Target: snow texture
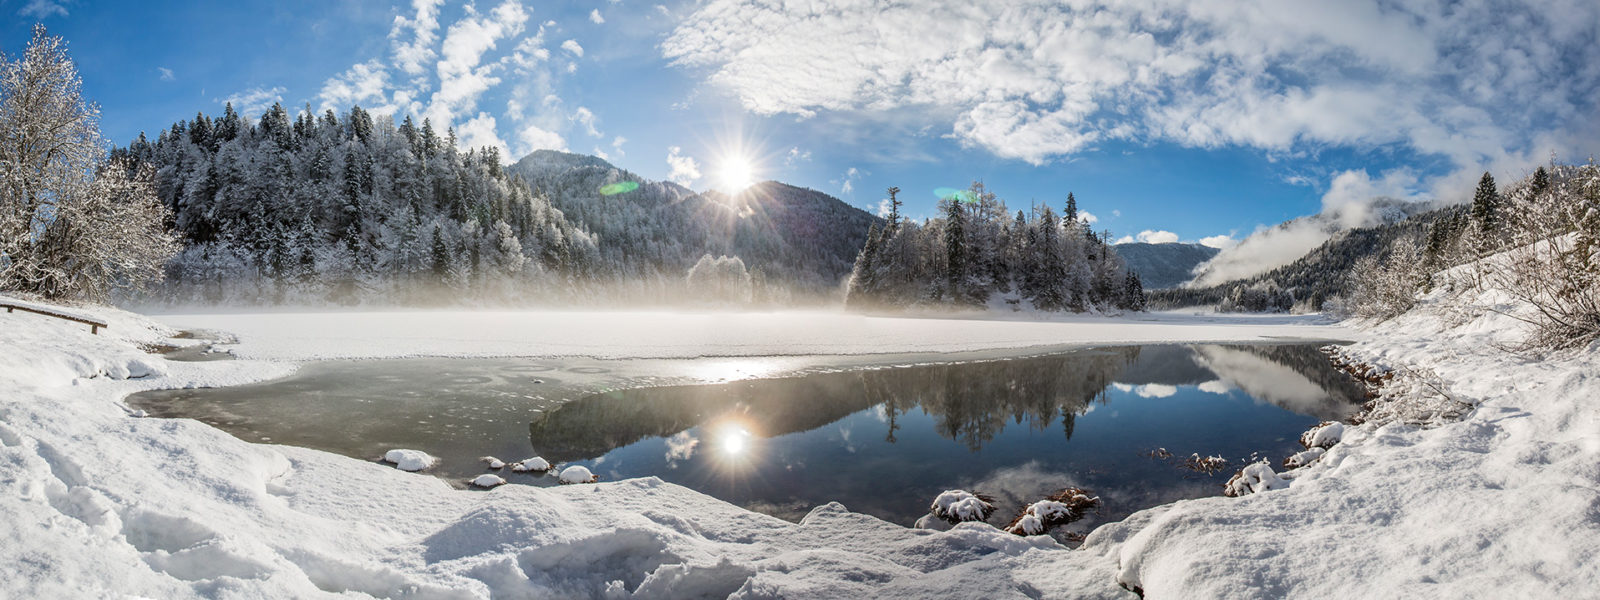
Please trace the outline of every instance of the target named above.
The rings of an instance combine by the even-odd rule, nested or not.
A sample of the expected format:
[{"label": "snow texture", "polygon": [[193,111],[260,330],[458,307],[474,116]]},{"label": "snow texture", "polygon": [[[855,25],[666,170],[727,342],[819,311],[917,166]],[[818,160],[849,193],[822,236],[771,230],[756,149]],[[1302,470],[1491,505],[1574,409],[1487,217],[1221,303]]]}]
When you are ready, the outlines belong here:
[{"label": "snow texture", "polygon": [[1225,484],[1224,491],[1225,495],[1235,497],[1287,487],[1289,482],[1279,477],[1266,462],[1249,464],[1236,474]]},{"label": "snow texture", "polygon": [[471,485],[482,488],[492,488],[506,483],[506,480],[494,474],[483,474],[473,478],[470,482]]},{"label": "snow texture", "polygon": [[504,468],[507,464],[505,462],[495,457],[490,456],[480,457],[480,460],[485,463],[488,469],[497,470]]},{"label": "snow texture", "polygon": [[597,481],[597,477],[586,467],[574,465],[567,467],[560,472],[559,478],[559,482],[563,484],[574,484],[593,483]]},{"label": "snow texture", "polygon": [[386,452],[383,461],[394,464],[399,470],[412,472],[420,471],[430,467],[436,462],[436,458],[422,451],[406,449],[396,449]]},{"label": "snow texture", "polygon": [[1338,443],[1342,438],[1345,432],[1344,424],[1337,422],[1325,422],[1309,430],[1301,436],[1301,444],[1307,448],[1330,448]]}]

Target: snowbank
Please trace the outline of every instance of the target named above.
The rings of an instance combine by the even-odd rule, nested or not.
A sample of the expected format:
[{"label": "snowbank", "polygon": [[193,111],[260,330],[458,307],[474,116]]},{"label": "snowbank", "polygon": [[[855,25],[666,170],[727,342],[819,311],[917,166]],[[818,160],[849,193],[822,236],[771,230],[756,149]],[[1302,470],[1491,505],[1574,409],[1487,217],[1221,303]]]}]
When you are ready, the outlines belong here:
[{"label": "snowbank", "polygon": [[0,597],[284,598],[289,597],[476,598],[499,597],[930,597],[1120,597],[1111,561],[1039,538],[1025,540],[986,525],[959,526],[947,532],[916,531],[848,511],[835,503],[819,507],[798,524],[760,515],[653,478],[552,488],[504,484],[488,494],[455,489],[438,478],[303,448],[246,443],[196,421],[132,418],[119,401],[126,393],[147,388],[237,384],[284,375],[290,366],[249,361],[170,363],[141,351],[136,344],[156,342],[171,332],[131,314],[104,309],[85,311],[113,321],[112,330],[96,337],[74,324],[32,315],[0,313],[0,474]]}]

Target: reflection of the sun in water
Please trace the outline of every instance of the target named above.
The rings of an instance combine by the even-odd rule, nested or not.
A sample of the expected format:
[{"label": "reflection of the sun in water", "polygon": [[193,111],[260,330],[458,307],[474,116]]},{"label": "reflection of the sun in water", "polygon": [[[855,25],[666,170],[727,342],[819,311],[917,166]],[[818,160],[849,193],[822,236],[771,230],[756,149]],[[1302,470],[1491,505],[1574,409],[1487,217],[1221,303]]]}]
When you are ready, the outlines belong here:
[{"label": "reflection of the sun in water", "polygon": [[690,375],[701,380],[713,382],[730,382],[763,377],[771,374],[778,369],[773,365],[756,359],[709,360],[690,368]]},{"label": "reflection of the sun in water", "polygon": [[713,452],[708,456],[720,472],[726,476],[739,474],[751,470],[757,461],[760,438],[753,430],[754,425],[737,415],[729,415],[717,419],[701,428],[703,435],[713,446]]}]

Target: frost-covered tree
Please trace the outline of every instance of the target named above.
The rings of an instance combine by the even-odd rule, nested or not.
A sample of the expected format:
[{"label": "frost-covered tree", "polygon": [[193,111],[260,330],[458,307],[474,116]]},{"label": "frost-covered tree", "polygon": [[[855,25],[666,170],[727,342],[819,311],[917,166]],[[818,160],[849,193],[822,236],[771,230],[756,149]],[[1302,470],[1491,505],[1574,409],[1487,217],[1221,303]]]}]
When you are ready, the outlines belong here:
[{"label": "frost-covered tree", "polygon": [[692,294],[699,298],[710,302],[743,304],[751,301],[752,279],[740,257],[719,256],[714,258],[708,254],[703,256],[688,272],[686,280]]},{"label": "frost-covered tree", "polygon": [[57,298],[105,301],[115,288],[139,288],[160,276],[164,264],[177,249],[166,229],[167,214],[152,190],[150,171],[107,156],[98,129],[98,109],[81,97],[81,80],[61,38],[49,35],[43,26],[36,26],[26,51],[14,60],[0,54],[0,288]]}]

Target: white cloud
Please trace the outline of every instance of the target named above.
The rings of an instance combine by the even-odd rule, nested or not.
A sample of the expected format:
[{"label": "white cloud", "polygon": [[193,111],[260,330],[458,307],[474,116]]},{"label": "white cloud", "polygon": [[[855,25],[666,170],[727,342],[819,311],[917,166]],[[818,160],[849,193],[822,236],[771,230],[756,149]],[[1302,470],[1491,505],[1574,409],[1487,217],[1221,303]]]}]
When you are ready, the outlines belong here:
[{"label": "white cloud", "polygon": [[282,94],[287,90],[282,87],[273,87],[269,88],[257,87],[230,95],[216,101],[220,104],[232,104],[236,112],[248,118],[253,118],[262,114],[275,103],[282,103]]},{"label": "white cloud", "polygon": [[558,134],[530,124],[522,127],[518,132],[518,139],[522,145],[523,155],[539,149],[548,149],[566,151],[567,145],[563,138]]},{"label": "white cloud", "polygon": [[1248,237],[1230,246],[1221,246],[1222,252],[1196,269],[1197,276],[1190,285],[1204,287],[1255,275],[1290,263],[1314,249],[1342,230],[1375,225],[1387,218],[1381,200],[1424,201],[1430,198],[1429,193],[1418,189],[1420,184],[1416,173],[1404,168],[1387,171],[1375,179],[1364,170],[1344,171],[1333,177],[1322,199],[1323,208],[1320,213],[1270,227],[1260,227]]},{"label": "white cloud", "polygon": [[1112,213],[1113,218],[1119,218],[1123,215],[1122,214],[1119,210],[1113,210]]},{"label": "white cloud", "polygon": [[70,2],[66,1],[37,0],[31,0],[16,13],[22,16],[42,20],[51,16],[58,16],[65,17],[69,15],[65,6]]},{"label": "white cloud", "polygon": [[1177,390],[1176,386],[1165,384],[1152,384],[1138,385],[1134,390],[1135,395],[1145,398],[1167,398],[1176,394]]},{"label": "white cloud", "polygon": [[560,47],[565,51],[577,57],[582,57],[584,54],[584,49],[576,40],[569,39],[561,43]]},{"label": "white cloud", "polygon": [[486,113],[480,112],[477,116],[456,128],[459,145],[465,148],[474,149],[485,147],[492,147],[498,150],[503,160],[512,158],[508,145],[497,134],[497,123],[495,117]]},{"label": "white cloud", "polygon": [[1237,244],[1238,240],[1231,235],[1227,234],[1204,237],[1199,240],[1200,244],[1211,248],[1224,249],[1231,247]]},{"label": "white cloud", "polygon": [[1079,210],[1077,214],[1080,221],[1093,225],[1098,223],[1099,219],[1096,215],[1084,210]]},{"label": "white cloud", "polygon": [[701,174],[698,163],[694,158],[681,154],[682,150],[677,146],[671,146],[666,159],[670,169],[667,179],[686,187],[691,185],[700,178]]},{"label": "white cloud", "polygon": [[1399,6],[1375,0],[1317,4],[1212,0],[1000,0],[976,4],[963,0],[909,0],[886,5],[852,0],[776,3],[711,0],[693,6],[661,45],[662,55],[731,93],[752,113],[808,116],[842,111],[873,119],[894,119],[911,109],[961,143],[1036,164],[1083,151],[1106,139],[1167,142],[1202,148],[1238,146],[1277,152],[1315,151],[1328,146],[1367,148],[1396,145],[1460,168],[1493,164],[1509,169],[1543,160],[1552,149],[1565,157],[1586,155],[1585,133],[1600,128],[1593,92],[1600,80],[1600,45],[1593,43],[1593,23],[1600,22],[1600,2],[1543,0],[1512,15],[1499,3],[1410,2]]},{"label": "white cloud", "polygon": [[175,80],[175,74],[171,69],[164,67],[156,67],[159,74],[159,80],[169,82]]},{"label": "white cloud", "polygon": [[876,214],[880,217],[886,218],[891,214],[892,208],[891,201],[887,198],[881,198],[876,208]]},{"label": "white cloud", "polygon": [[474,109],[479,96],[491,87],[499,84],[500,80],[492,75],[496,64],[479,65],[486,52],[496,47],[499,40],[520,35],[528,13],[514,0],[508,0],[486,15],[477,15],[470,10],[468,16],[450,26],[443,42],[437,69],[439,88],[433,95],[426,113],[436,124],[449,123],[456,117]]},{"label": "white cloud", "polygon": [[330,109],[341,112],[349,109],[352,105],[363,104],[379,113],[393,112],[393,107],[386,104],[385,91],[388,85],[388,75],[384,66],[375,59],[366,63],[356,64],[344,73],[326,80],[319,95],[322,110]]},{"label": "white cloud", "polygon": [[792,147],[785,156],[784,163],[787,167],[802,162],[809,162],[812,156],[810,151],[803,151],[797,147]]},{"label": "white cloud", "polygon": [[596,24],[604,24],[605,20],[597,8],[591,11],[589,17],[590,21]]},{"label": "white cloud", "polygon": [[627,140],[624,136],[616,136],[611,143],[611,147],[619,158],[626,156],[623,147]]},{"label": "white cloud", "polygon": [[1197,388],[1201,391],[1218,395],[1226,395],[1235,388],[1232,385],[1222,380],[1212,380],[1198,384]]},{"label": "white cloud", "polygon": [[576,110],[570,118],[575,122],[582,125],[587,133],[592,137],[603,137],[602,133],[598,131],[595,124],[596,118],[590,109],[580,106]]},{"label": "white cloud", "polygon": [[[413,0],[412,5],[416,12],[415,16],[409,19],[402,15],[396,17],[389,36],[392,42],[396,65],[405,73],[415,76],[425,73],[427,63],[435,57],[433,46],[437,38],[436,32],[438,28],[438,9],[443,0]],[[407,42],[401,40],[408,30],[411,34],[411,41]]]},{"label": "white cloud", "polygon": [[1177,234],[1169,231],[1161,230],[1145,230],[1140,232],[1135,236],[1125,236],[1117,241],[1117,243],[1139,242],[1151,244],[1160,244],[1177,243],[1180,239]]},{"label": "white cloud", "polygon": [[855,182],[859,181],[866,173],[855,167],[849,167],[840,179],[831,181],[840,186],[840,191],[842,195],[850,195],[853,191]]}]

